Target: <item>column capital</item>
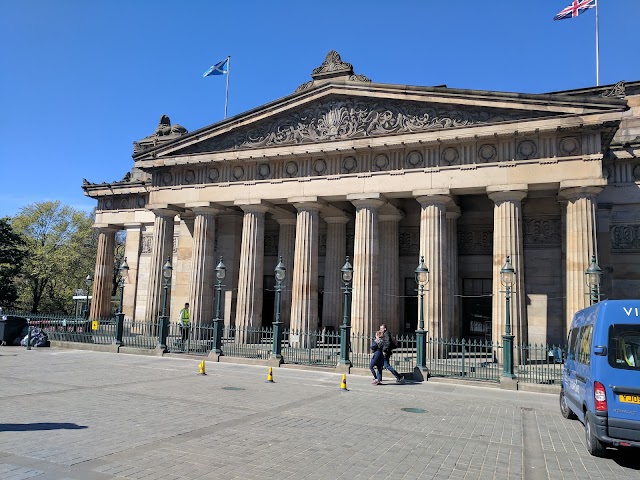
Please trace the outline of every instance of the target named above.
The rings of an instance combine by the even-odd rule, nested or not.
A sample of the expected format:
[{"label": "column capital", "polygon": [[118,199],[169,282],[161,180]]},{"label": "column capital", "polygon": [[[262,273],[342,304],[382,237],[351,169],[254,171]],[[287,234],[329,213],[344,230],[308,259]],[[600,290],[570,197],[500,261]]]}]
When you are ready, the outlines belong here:
[{"label": "column capital", "polygon": [[451,201],[451,197],[449,195],[437,194],[432,194],[428,195],[422,195],[416,196],[416,200],[420,203],[421,206],[436,205],[446,205]]},{"label": "column capital", "polygon": [[184,209],[174,205],[160,204],[147,205],[147,210],[151,211],[157,216],[170,217],[174,217],[179,214],[184,212]]},{"label": "column capital", "polygon": [[119,225],[107,224],[99,224],[95,223],[97,224],[93,224],[92,228],[101,232],[107,233],[112,232],[116,232],[122,229],[123,227]]},{"label": "column capital", "polygon": [[459,206],[455,205],[454,206],[448,205],[447,208],[446,213],[445,215],[447,219],[458,219],[461,215],[461,210]]},{"label": "column capital", "polygon": [[324,204],[320,202],[306,201],[301,201],[303,202],[299,202],[293,203],[293,206],[299,211],[297,212],[310,210],[313,211],[320,211],[324,206]]},{"label": "column capital", "polygon": [[291,225],[295,226],[297,221],[295,216],[291,216],[293,217],[276,217],[275,219],[278,223],[278,224],[282,226],[285,225]]},{"label": "column capital", "polygon": [[572,180],[560,182],[559,196],[570,201],[580,198],[597,196],[604,188],[607,184],[607,179],[596,179],[595,181],[591,180]]},{"label": "column capital", "polygon": [[271,209],[271,205],[261,200],[256,200],[254,201],[250,200],[248,201],[235,201],[234,205],[239,207],[246,213],[266,213]]},{"label": "column capital", "polygon": [[185,208],[190,211],[197,215],[200,214],[211,214],[215,215],[220,213],[224,211],[225,207],[212,202],[194,202],[185,204]]},{"label": "column capital", "polygon": [[528,184],[510,184],[508,185],[498,185],[488,186],[486,189],[488,196],[494,203],[506,201],[521,201],[527,196],[528,188]]},{"label": "column capital", "polygon": [[349,217],[345,216],[331,216],[329,217],[323,217],[323,219],[326,223],[331,224],[345,224],[349,222]]}]

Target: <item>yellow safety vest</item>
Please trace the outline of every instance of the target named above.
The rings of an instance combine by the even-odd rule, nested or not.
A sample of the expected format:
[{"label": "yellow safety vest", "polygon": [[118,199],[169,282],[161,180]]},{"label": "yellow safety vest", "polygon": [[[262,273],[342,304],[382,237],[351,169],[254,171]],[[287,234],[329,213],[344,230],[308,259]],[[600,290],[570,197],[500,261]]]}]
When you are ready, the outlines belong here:
[{"label": "yellow safety vest", "polygon": [[180,312],[180,320],[182,321],[183,325],[188,325],[190,320],[188,319],[190,318],[189,314],[189,310],[183,308]]}]

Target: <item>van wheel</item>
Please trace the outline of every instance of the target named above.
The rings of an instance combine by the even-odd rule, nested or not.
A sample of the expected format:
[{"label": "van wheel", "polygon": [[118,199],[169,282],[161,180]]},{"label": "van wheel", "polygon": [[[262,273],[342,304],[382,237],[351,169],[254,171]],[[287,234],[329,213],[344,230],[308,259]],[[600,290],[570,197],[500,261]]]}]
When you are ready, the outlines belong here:
[{"label": "van wheel", "polygon": [[593,430],[592,420],[590,419],[588,413],[585,416],[585,424],[586,444],[588,452],[593,456],[597,457],[601,457],[605,456],[606,448],[603,443],[598,440]]},{"label": "van wheel", "polygon": [[567,419],[576,419],[577,417],[573,411],[570,408],[568,404],[564,393],[564,389],[561,389],[560,396],[560,410],[563,417]]}]

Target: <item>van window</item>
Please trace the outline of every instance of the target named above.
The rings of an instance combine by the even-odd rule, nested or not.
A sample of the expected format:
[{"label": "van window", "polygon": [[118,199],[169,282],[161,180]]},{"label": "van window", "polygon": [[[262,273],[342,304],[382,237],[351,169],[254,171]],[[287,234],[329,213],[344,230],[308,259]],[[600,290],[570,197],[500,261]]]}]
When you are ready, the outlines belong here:
[{"label": "van window", "polygon": [[568,349],[569,347],[567,358],[573,360],[575,359],[576,347],[578,337],[579,329],[575,328],[570,331],[568,341]]},{"label": "van window", "polygon": [[580,338],[578,342],[577,357],[577,361],[585,365],[590,365],[592,337],[593,325],[587,325],[581,328],[581,333]]},{"label": "van window", "polygon": [[609,331],[609,363],[612,367],[620,369],[640,370],[640,325],[631,325],[615,324],[610,326]]}]

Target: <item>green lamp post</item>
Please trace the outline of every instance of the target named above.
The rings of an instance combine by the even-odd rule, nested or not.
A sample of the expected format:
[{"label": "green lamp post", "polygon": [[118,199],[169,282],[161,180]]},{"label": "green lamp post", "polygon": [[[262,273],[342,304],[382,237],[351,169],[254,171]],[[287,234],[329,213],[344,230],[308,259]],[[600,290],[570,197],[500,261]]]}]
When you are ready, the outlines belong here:
[{"label": "green lamp post", "polygon": [[169,320],[166,314],[167,312],[167,304],[168,290],[171,284],[172,270],[172,266],[170,261],[170,257],[167,257],[167,261],[162,268],[163,284],[163,298],[162,315],[160,316],[159,341],[158,348],[163,351],[167,351],[167,339],[169,327]]},{"label": "green lamp post", "polygon": [[514,344],[513,346],[514,335],[511,334],[510,309],[511,288],[515,280],[515,271],[511,263],[510,256],[507,255],[505,263],[501,269],[500,274],[501,283],[505,288],[506,311],[505,316],[506,323],[505,328],[505,334],[502,336],[503,340],[503,352],[504,356],[503,367],[503,372],[502,376],[511,379],[515,378],[514,371],[513,360]]},{"label": "green lamp post", "polygon": [[222,287],[224,286],[222,283],[226,276],[226,268],[223,262],[223,257],[221,256],[218,264],[215,269],[217,282],[215,287],[216,291],[216,315],[214,321],[213,343],[212,350],[216,355],[222,355],[222,346],[223,320],[221,317],[222,293]]},{"label": "green lamp post", "polygon": [[426,335],[427,333],[424,328],[424,296],[425,288],[429,280],[429,271],[424,261],[424,256],[421,256],[419,264],[415,270],[415,280],[418,286],[419,302],[419,317],[418,328],[416,332],[416,369],[420,371],[426,370]]},{"label": "green lamp post", "polygon": [[115,341],[114,343],[118,346],[123,346],[123,329],[124,323],[123,302],[124,288],[128,278],[129,268],[126,257],[125,256],[123,262],[119,268],[120,275],[119,284],[120,289],[119,310],[116,314],[116,324]]},{"label": "green lamp post", "polygon": [[276,303],[275,318],[273,324],[273,340],[271,357],[272,361],[278,364],[283,362],[281,351],[281,347],[283,334],[283,322],[280,320],[281,316],[281,299],[282,283],[286,276],[286,269],[282,261],[282,256],[280,256],[279,261],[274,270],[275,276]]},{"label": "green lamp post", "polygon": [[345,263],[341,269],[341,273],[343,284],[342,290],[344,291],[343,318],[343,322],[340,328],[340,358],[338,367],[348,371],[352,364],[349,357],[350,343],[350,312],[350,295],[352,291],[353,267],[347,255]]}]

